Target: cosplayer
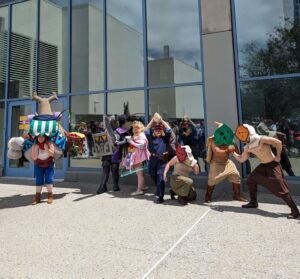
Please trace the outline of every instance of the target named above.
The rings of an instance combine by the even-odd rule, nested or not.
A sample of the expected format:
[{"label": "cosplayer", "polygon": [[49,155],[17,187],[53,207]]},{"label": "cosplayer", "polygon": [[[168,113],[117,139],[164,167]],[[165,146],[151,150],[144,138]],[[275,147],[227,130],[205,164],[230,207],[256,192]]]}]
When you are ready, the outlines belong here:
[{"label": "cosplayer", "polygon": [[[121,115],[118,117],[119,127],[113,131],[113,127],[110,128],[113,132],[113,142],[114,147],[112,155],[108,155],[102,156],[102,166],[103,170],[100,185],[96,193],[101,194],[107,191],[107,183],[109,178],[109,174],[111,170],[113,181],[113,191],[120,191],[119,182],[119,166],[128,144],[127,143],[126,137],[130,135],[127,129],[127,119],[126,115]],[[106,122],[106,128],[110,129],[109,125],[111,124]]]},{"label": "cosplayer", "polygon": [[[53,187],[54,165],[54,160],[57,160],[63,157],[67,141],[67,134],[63,128],[59,123],[61,112],[52,112],[50,102],[57,99],[55,92],[53,95],[47,98],[42,98],[34,94],[32,98],[39,103],[39,109],[38,114],[26,116],[30,123],[28,133],[23,135],[23,139],[21,142],[20,138],[14,138],[10,139],[8,157],[11,159],[17,159],[20,155],[25,157],[30,162],[34,163],[34,172],[36,180],[36,192],[35,199],[32,204],[35,205],[41,202],[42,185],[46,184],[48,192],[48,204],[53,203]],[[16,154],[13,150],[18,151],[18,156],[11,157]]]},{"label": "cosplayer", "polygon": [[169,171],[170,167],[174,166],[174,170],[171,176],[170,181],[171,188],[170,193],[172,199],[175,199],[175,195],[178,195],[178,202],[183,205],[186,205],[188,201],[191,201],[196,199],[197,194],[193,186],[193,180],[189,176],[192,171],[196,175],[198,175],[200,170],[198,165],[192,154],[191,150],[189,146],[179,146],[179,144],[176,148],[176,156],[171,159],[166,165],[163,175],[165,182],[167,181],[167,172]]},{"label": "cosplayer", "polygon": [[148,142],[144,132],[145,126],[139,121],[134,121],[132,124],[133,137],[129,137],[131,136],[126,137],[127,141],[129,144],[128,148],[128,152],[125,157],[122,164],[127,170],[135,172],[138,178],[137,190],[130,195],[134,195],[132,196],[139,195],[143,195],[145,188],[145,180],[144,173],[145,163],[149,160],[150,154],[147,148]]},{"label": "cosplayer", "polygon": [[36,139],[31,150],[32,151],[31,155],[34,162],[34,171],[36,179],[36,194],[35,199],[32,205],[35,205],[41,201],[41,194],[43,185],[45,184],[47,188],[48,194],[48,199],[47,203],[50,204],[53,202],[53,188],[54,166],[54,146],[53,142],[49,140],[49,138],[41,134],[36,137]]},{"label": "cosplayer", "polygon": [[212,199],[212,196],[215,185],[226,179],[232,183],[233,191],[233,200],[236,200],[245,202],[248,200],[240,195],[240,186],[241,180],[240,175],[235,165],[229,158],[229,154],[235,151],[234,142],[233,143],[234,136],[233,131],[225,124],[215,122],[218,126],[214,133],[214,135],[208,138],[207,157],[207,161],[209,164],[209,168],[207,189],[205,197],[205,202],[210,203]]},{"label": "cosplayer", "polygon": [[[282,198],[287,205],[291,208],[291,213],[286,217],[289,219],[295,219],[299,217],[299,211],[292,198],[289,192],[288,186],[286,181],[280,164],[280,156],[282,148],[281,142],[277,139],[266,136],[262,136],[258,135],[253,127],[247,124],[243,124],[236,129],[235,135],[240,141],[246,143],[243,153],[240,155],[234,152],[234,155],[237,160],[242,163],[249,158],[250,154],[254,154],[259,159],[260,163],[250,175],[247,180],[247,184],[249,189],[251,199],[249,203],[242,206],[244,208],[258,208],[257,195],[257,184],[261,185],[265,187],[276,196]],[[272,153],[271,146],[276,147],[276,156]]]},{"label": "cosplayer", "polygon": [[170,139],[172,131],[168,124],[164,121],[158,113],[155,113],[153,117],[149,123],[146,128],[145,134],[148,140],[148,148],[151,154],[148,167],[149,173],[153,181],[156,185],[157,189],[156,191],[157,199],[155,203],[164,203],[165,183],[163,178],[163,174],[165,166],[168,161],[169,149],[170,143]]},{"label": "cosplayer", "polygon": [[197,135],[196,126],[192,121],[187,115],[185,115],[182,120],[180,124],[179,132],[178,141],[181,145],[187,145],[191,148],[194,158],[197,158],[197,149],[196,151],[197,145]]},{"label": "cosplayer", "polygon": [[[286,134],[277,131],[273,131],[268,128],[266,124],[263,121],[258,124],[256,128],[257,132],[261,135],[264,135],[275,138],[280,140],[282,144],[282,149],[280,159],[280,163],[282,167],[286,172],[289,176],[295,176],[294,172],[293,172],[291,163],[288,156],[288,152],[286,142],[287,142],[287,138]],[[272,147],[272,151],[276,156],[276,149]]]}]

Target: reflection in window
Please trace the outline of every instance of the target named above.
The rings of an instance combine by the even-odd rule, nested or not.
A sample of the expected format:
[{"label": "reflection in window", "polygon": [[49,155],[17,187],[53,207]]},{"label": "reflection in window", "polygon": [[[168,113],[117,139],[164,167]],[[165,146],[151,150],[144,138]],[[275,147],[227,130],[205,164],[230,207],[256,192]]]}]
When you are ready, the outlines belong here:
[{"label": "reflection in window", "polygon": [[36,38],[36,18],[37,0],[30,0],[12,6],[12,28],[11,39],[10,62],[10,73],[9,96],[11,98],[25,98],[30,97],[34,89],[36,79],[34,70],[36,62],[35,60],[36,54],[35,42]]},{"label": "reflection in window", "polygon": [[70,132],[78,132],[84,134],[85,138],[80,142],[74,142],[71,149],[70,156],[70,167],[100,167],[100,159],[95,157],[94,150],[93,134],[103,131],[104,96],[103,94],[91,94],[87,95],[73,96],[71,98],[71,111],[70,128]]},{"label": "reflection in window", "polygon": [[72,92],[83,92],[100,90],[104,88],[103,84],[103,31],[102,33],[103,25],[103,0],[96,1],[92,0],[73,0],[72,3],[72,87]]},{"label": "reflection in window", "polygon": [[190,0],[186,1],[176,0],[148,0],[147,5],[148,33],[148,59],[149,85],[162,84],[169,84],[200,81],[202,77],[201,72],[200,36],[199,27],[199,9],[197,0]]},{"label": "reflection in window", "polygon": [[40,34],[39,57],[39,66],[38,93],[45,95],[51,94],[54,91],[60,93],[65,93],[67,88],[66,84],[67,50],[68,24],[68,10],[67,1],[61,0],[60,1],[54,0],[42,0],[40,8]]},{"label": "reflection in window", "polygon": [[123,88],[143,86],[143,48],[142,15],[142,1],[138,0],[123,1],[115,0],[107,0],[107,23],[108,65],[108,88]]},{"label": "reflection in window", "polygon": [[[144,122],[144,115],[145,111],[144,106],[144,92],[142,91],[128,91],[130,92],[110,93],[108,95],[108,115],[115,114],[119,115],[124,113],[128,114],[133,118],[140,121]],[[124,106],[128,106],[128,110],[124,111]]]},{"label": "reflection in window", "polygon": [[6,98],[5,97],[5,91],[6,71],[6,67],[7,51],[8,21],[8,8],[6,7],[2,7],[4,8],[0,8],[0,99]]},{"label": "reflection in window", "polygon": [[4,103],[2,102],[0,102],[0,129],[1,133],[0,134],[1,134],[0,141],[0,165],[2,164],[3,160],[3,142],[4,126]]},{"label": "reflection in window", "polygon": [[150,118],[157,111],[165,120],[169,122],[176,136],[177,141],[184,145],[188,145],[191,147],[194,157],[198,159],[202,172],[207,170],[204,163],[205,153],[205,134],[204,117],[203,94],[203,90],[201,86],[191,86],[187,87],[181,87],[158,89],[149,90],[149,106]]},{"label": "reflection in window", "polygon": [[[246,82],[241,83],[243,122],[248,123],[254,126],[259,134],[276,137],[282,141],[284,148],[283,152],[286,152],[285,162],[281,162],[283,168],[289,176],[292,174],[287,167],[290,163],[293,171],[296,175],[300,175],[300,103],[299,93],[300,91],[300,78],[293,78],[291,79],[282,79],[258,81]],[[251,159],[252,169],[258,163],[255,159]]]},{"label": "reflection in window", "polygon": [[240,74],[243,76],[266,76],[278,74],[300,73],[300,58],[299,54],[300,34],[300,16],[299,18],[300,5],[296,1],[280,0],[235,0],[236,14],[237,37],[239,54]]}]

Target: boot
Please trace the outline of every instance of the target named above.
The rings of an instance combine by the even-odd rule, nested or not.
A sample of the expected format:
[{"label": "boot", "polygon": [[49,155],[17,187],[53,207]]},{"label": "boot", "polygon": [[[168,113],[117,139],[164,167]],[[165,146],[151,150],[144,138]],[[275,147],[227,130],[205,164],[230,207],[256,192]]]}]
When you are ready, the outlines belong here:
[{"label": "boot", "polygon": [[291,209],[291,213],[286,217],[289,219],[295,219],[299,217],[300,216],[299,211],[290,194],[288,194],[282,197],[282,198],[287,204]]},{"label": "boot", "polygon": [[212,196],[214,189],[215,185],[212,186],[208,185],[207,184],[207,189],[205,197],[205,201],[206,203],[210,203],[212,200]]},{"label": "boot", "polygon": [[113,187],[113,191],[120,191],[120,188],[118,184],[119,182],[119,165],[117,164],[113,164],[111,168],[112,175],[113,179],[114,186]]},{"label": "boot", "polygon": [[178,196],[178,200],[177,198],[178,203],[180,203],[182,205],[187,205],[188,203],[187,197],[182,196]]},{"label": "boot", "polygon": [[35,205],[41,202],[41,193],[36,192],[35,199],[32,203],[32,205]]},{"label": "boot", "polygon": [[96,194],[101,194],[105,192],[107,192],[107,187],[105,184],[104,186],[100,185],[96,192]]},{"label": "boot", "polygon": [[53,192],[48,192],[48,198],[47,202],[48,204],[52,204],[53,202]]},{"label": "boot", "polygon": [[107,192],[107,183],[109,178],[110,166],[110,165],[106,166],[103,166],[103,172],[102,172],[100,185],[96,192],[96,194],[101,194],[105,192]]},{"label": "boot", "polygon": [[233,189],[233,194],[234,192],[233,199],[234,200],[245,202],[248,202],[248,200],[240,195],[240,184],[232,183]]},{"label": "boot", "polygon": [[248,204],[242,205],[242,208],[258,208],[257,195],[257,190],[253,189],[249,189],[250,191],[250,202]]},{"label": "boot", "polygon": [[171,200],[177,199],[175,198],[176,194],[171,188],[169,191],[171,199],[173,199]]}]

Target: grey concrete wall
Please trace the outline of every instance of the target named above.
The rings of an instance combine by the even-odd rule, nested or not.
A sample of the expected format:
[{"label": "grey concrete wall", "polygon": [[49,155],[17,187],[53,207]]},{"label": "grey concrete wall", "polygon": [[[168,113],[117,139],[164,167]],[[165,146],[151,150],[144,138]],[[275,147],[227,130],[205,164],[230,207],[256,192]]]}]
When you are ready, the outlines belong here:
[{"label": "grey concrete wall", "polygon": [[204,58],[205,89],[206,108],[207,116],[208,133],[209,135],[213,133],[216,127],[214,121],[222,122],[227,124],[234,130],[238,123],[236,89],[235,80],[234,57],[232,39],[232,31],[226,31],[224,32],[203,35]]},{"label": "grey concrete wall", "polygon": [[202,0],[202,28],[204,72],[205,92],[208,131],[208,135],[212,134],[216,127],[214,121],[222,122],[227,124],[234,130],[238,123],[236,92],[235,77],[233,44],[231,26],[230,0]]},{"label": "grey concrete wall", "polygon": [[220,32],[231,30],[231,19],[230,4],[230,0],[201,0],[202,20],[202,33],[205,34]]}]

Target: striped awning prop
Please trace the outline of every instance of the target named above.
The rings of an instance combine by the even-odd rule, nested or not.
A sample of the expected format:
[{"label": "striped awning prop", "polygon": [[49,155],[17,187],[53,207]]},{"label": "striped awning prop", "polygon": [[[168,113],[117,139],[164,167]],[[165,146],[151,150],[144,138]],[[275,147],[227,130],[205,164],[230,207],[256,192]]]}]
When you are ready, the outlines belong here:
[{"label": "striped awning prop", "polygon": [[56,120],[46,121],[37,120],[33,120],[30,122],[30,126],[29,133],[31,136],[39,136],[37,135],[46,136],[51,136],[55,135],[56,132],[58,127],[57,126],[57,122]]}]

